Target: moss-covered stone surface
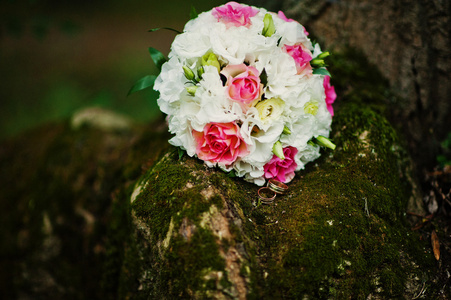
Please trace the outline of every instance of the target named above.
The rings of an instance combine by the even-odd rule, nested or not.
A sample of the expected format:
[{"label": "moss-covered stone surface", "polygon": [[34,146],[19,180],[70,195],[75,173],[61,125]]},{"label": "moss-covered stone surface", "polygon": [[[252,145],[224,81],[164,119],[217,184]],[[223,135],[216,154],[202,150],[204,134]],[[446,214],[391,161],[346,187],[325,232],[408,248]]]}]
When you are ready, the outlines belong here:
[{"label": "moss-covered stone surface", "polygon": [[[126,234],[128,207],[123,190],[141,174],[167,145],[167,130],[159,131],[152,127],[111,130],[87,126],[74,130],[68,122],[55,124],[50,124],[30,131],[14,139],[4,142],[0,146],[0,176],[2,183],[0,191],[0,293],[3,299],[77,299],[116,298],[117,280],[119,271],[121,247]],[[108,259],[114,257],[115,261]]]},{"label": "moss-covered stone surface", "polygon": [[258,204],[258,187],[215,169],[208,169],[197,159],[179,155],[177,149],[168,146],[168,133],[162,121],[146,126],[121,125],[115,126],[89,122],[74,127],[67,123],[52,124],[35,129],[0,145],[0,277],[0,291],[4,299],[174,299],[182,298],[251,299],[335,299],[438,298],[433,274],[437,270],[429,242],[421,241],[406,221],[406,207],[413,208],[419,203],[409,161],[399,137],[383,115],[389,108],[390,96],[386,91],[384,81],[353,51],[335,57],[333,74],[338,74],[335,83],[339,97],[331,136],[337,147],[335,151],[323,150],[321,158],[307,166],[289,185],[289,193],[277,197],[273,205]]},{"label": "moss-covered stone surface", "polygon": [[407,162],[395,132],[384,118],[369,108],[348,103],[337,113],[334,125],[334,139],[338,148],[333,152],[325,151],[322,158],[300,173],[290,184],[290,193],[277,197],[274,205],[258,205],[257,187],[236,178],[230,178],[219,170],[206,169],[198,160],[184,156],[179,159],[177,150],[171,150],[149,170],[135,186],[131,204],[134,235],[124,263],[122,288],[125,295],[144,298],[205,297],[240,299],[319,298],[366,298],[370,295],[384,297],[413,297],[421,288],[433,263],[433,258],[407,226],[405,212],[411,187],[406,178]]}]

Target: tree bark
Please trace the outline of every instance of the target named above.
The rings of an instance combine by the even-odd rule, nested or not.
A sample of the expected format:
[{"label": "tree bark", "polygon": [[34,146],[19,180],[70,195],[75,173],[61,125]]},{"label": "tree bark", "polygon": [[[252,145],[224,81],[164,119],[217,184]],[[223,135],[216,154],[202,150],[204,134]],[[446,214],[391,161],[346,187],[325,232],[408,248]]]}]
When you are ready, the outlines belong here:
[{"label": "tree bark", "polygon": [[[448,98],[451,92],[451,1],[421,0],[416,1],[390,0],[283,0],[277,1],[255,0],[246,2],[277,10],[281,9],[291,18],[295,19],[305,26],[324,47],[338,51],[349,46],[358,49],[373,63],[388,80],[396,98],[387,100],[393,112],[392,118],[404,131],[409,140],[412,153],[420,167],[433,166],[438,149],[439,143],[451,129],[451,103]],[[339,72],[333,75],[340,76]]]}]

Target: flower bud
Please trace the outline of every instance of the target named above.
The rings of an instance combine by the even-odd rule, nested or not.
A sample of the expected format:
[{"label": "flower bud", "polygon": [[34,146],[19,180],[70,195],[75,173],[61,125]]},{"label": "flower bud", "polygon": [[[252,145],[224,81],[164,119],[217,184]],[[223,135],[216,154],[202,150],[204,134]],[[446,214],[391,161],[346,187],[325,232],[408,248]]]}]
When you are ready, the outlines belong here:
[{"label": "flower bud", "polygon": [[194,96],[196,91],[198,87],[196,86],[190,86],[185,88],[190,95]]},{"label": "flower bud", "polygon": [[188,80],[193,81],[195,79],[195,75],[193,71],[188,67],[186,66],[182,66],[184,73],[185,76]]},{"label": "flower bud", "polygon": [[318,136],[316,139],[317,144],[321,146],[323,146],[329,148],[333,150],[336,148],[336,145],[332,143],[329,139],[323,136]]},{"label": "flower bud", "polygon": [[214,53],[209,52],[202,56],[201,61],[202,66],[213,66],[217,68],[218,72],[220,72],[220,64],[217,57]]},{"label": "flower bud", "polygon": [[202,66],[197,69],[198,78],[202,78],[202,76],[204,73],[204,69]]},{"label": "flower bud", "polygon": [[316,58],[321,59],[323,59],[329,56],[331,54],[327,51],[326,51],[324,52],[323,52],[316,57]]},{"label": "flower bud", "polygon": [[281,142],[279,141],[277,141],[273,146],[273,153],[282,160],[286,159],[285,158]]},{"label": "flower bud", "polygon": [[325,66],[325,63],[323,59],[316,58],[312,60],[311,59],[310,64],[313,66],[318,66],[320,67]]},{"label": "flower bud", "polygon": [[291,130],[286,126],[284,126],[283,133],[283,134],[290,135],[291,134]]},{"label": "flower bud", "polygon": [[264,17],[263,21],[264,23],[264,27],[262,31],[262,35],[266,37],[268,37],[272,36],[275,32],[275,27],[273,19],[271,15],[272,14],[267,13]]}]

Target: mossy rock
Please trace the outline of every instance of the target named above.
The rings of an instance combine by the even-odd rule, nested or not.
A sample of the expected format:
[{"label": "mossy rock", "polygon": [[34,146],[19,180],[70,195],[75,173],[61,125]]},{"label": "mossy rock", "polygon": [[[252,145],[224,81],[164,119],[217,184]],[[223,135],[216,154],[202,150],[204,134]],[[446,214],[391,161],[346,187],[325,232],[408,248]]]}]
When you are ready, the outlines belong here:
[{"label": "mossy rock", "polygon": [[[168,132],[162,121],[146,126],[125,126],[122,118],[107,111],[96,109],[86,109],[73,117],[80,122],[75,126],[66,121],[44,125],[0,144],[0,178],[2,185],[0,190],[0,295],[5,299],[116,299],[118,271],[121,265],[122,245],[127,236],[128,205],[125,193],[126,187],[132,184],[153,162],[167,146]],[[97,122],[82,121],[80,117],[89,113]],[[110,123],[99,122],[106,115]]]},{"label": "mossy rock", "polygon": [[137,299],[209,298],[220,299],[276,299],[357,298],[411,298],[420,290],[433,262],[430,251],[424,252],[423,245],[407,226],[405,212],[412,189],[407,159],[394,130],[384,118],[369,108],[346,103],[334,118],[333,139],[337,145],[336,151],[324,151],[321,159],[311,164],[290,183],[288,194],[277,197],[273,205],[258,204],[257,187],[238,178],[231,178],[219,170],[206,168],[199,160],[185,156],[179,158],[177,149],[171,149],[137,182],[131,195],[132,236],[126,250],[120,286],[121,297]]},{"label": "mossy rock", "polygon": [[[322,157],[295,176],[286,195],[277,197],[274,205],[258,205],[257,186],[203,165],[201,161],[185,156],[179,157],[177,149],[169,147],[167,129],[163,120],[143,126],[134,125],[113,113],[92,108],[78,113],[71,121],[45,125],[0,144],[0,282],[0,293],[4,299],[144,299],[201,298],[234,299],[398,298],[418,296],[435,298],[434,273],[437,269],[429,245],[410,230],[404,212],[421,210],[421,198],[417,196],[409,160],[394,130],[381,114],[390,107],[386,102],[385,85],[370,66],[356,60],[359,56],[353,52],[344,56],[335,55],[336,88],[340,98],[333,125],[332,137],[337,146],[335,151],[323,150]],[[356,70],[366,70],[367,78],[360,72],[356,81]]]}]

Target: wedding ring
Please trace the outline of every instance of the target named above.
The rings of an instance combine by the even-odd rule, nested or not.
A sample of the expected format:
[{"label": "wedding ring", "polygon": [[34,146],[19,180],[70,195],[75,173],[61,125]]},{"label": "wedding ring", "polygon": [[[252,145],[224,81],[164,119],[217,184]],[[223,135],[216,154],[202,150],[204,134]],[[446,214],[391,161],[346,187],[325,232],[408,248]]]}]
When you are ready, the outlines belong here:
[{"label": "wedding ring", "polygon": [[276,194],[274,191],[267,187],[263,187],[258,190],[258,194],[259,198],[263,204],[272,204],[276,196]]},{"label": "wedding ring", "polygon": [[270,179],[268,182],[268,188],[276,193],[281,194],[283,194],[288,190],[288,186],[285,184],[281,182],[274,179]]}]

